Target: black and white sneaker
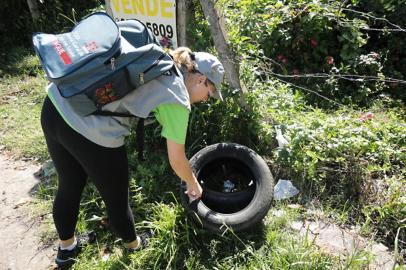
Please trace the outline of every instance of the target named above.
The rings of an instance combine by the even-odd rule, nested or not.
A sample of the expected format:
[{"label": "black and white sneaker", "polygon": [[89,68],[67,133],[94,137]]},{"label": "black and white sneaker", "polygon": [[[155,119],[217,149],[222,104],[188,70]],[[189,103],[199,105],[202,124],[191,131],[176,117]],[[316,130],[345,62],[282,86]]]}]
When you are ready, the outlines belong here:
[{"label": "black and white sneaker", "polygon": [[63,270],[70,269],[71,266],[75,263],[76,259],[79,254],[81,250],[86,244],[95,242],[96,238],[96,232],[92,231],[76,236],[77,244],[72,250],[62,250],[59,246],[57,256],[55,260],[56,266],[57,264],[56,270]]},{"label": "black and white sneaker", "polygon": [[148,246],[150,241],[150,238],[154,236],[154,232],[151,230],[147,230],[149,231],[140,232],[142,233],[137,234],[137,239],[139,242],[138,246],[134,248],[128,248],[128,252],[131,253],[144,248]]}]

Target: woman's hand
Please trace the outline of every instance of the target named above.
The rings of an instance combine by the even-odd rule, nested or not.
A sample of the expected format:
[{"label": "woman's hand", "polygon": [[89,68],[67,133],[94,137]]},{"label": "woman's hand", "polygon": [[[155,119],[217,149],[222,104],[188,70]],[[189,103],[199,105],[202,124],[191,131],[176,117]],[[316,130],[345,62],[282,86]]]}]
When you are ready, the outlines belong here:
[{"label": "woman's hand", "polygon": [[196,181],[191,181],[189,184],[187,181],[186,185],[187,191],[186,189],[185,194],[187,194],[191,200],[195,200],[201,198],[203,190],[199,183]]}]

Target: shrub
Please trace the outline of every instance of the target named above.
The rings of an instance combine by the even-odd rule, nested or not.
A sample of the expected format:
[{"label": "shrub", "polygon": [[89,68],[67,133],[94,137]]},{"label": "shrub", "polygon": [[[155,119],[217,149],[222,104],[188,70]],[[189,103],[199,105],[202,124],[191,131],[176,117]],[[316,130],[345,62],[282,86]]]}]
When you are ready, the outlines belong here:
[{"label": "shrub", "polygon": [[65,31],[74,26],[75,20],[79,20],[85,15],[96,10],[104,9],[100,0],[83,1],[76,0],[72,1],[50,0],[44,1],[37,1],[40,13],[40,17],[38,22],[34,24],[26,1],[3,0],[0,9],[0,16],[2,20],[0,24],[0,39],[2,42],[2,50],[6,50],[10,47],[21,46],[31,46],[31,37],[33,32],[56,32]]},{"label": "shrub", "polygon": [[[306,0],[298,1],[247,0],[245,1],[224,1],[223,6],[230,22],[231,34],[231,43],[239,55],[247,55],[256,57],[260,59],[264,68],[260,71],[265,75],[271,75],[296,84],[308,87],[325,96],[336,101],[346,104],[366,106],[372,100],[376,99],[380,94],[385,93],[405,99],[405,94],[401,91],[406,87],[402,83],[390,81],[385,82],[386,77],[392,77],[403,80],[406,73],[406,68],[399,56],[399,49],[404,43],[404,32],[377,33],[365,30],[369,28],[380,28],[384,27],[363,13],[356,13],[361,11],[370,12],[367,5],[356,3],[344,5],[336,2]],[[391,1],[391,14],[404,14],[404,2]],[[330,103],[313,94],[307,95],[308,101],[325,107],[331,107]],[[395,23],[404,21],[393,16]],[[386,28],[393,26],[386,24]],[[386,14],[378,13],[377,16]],[[347,74],[352,76],[341,76]]]}]

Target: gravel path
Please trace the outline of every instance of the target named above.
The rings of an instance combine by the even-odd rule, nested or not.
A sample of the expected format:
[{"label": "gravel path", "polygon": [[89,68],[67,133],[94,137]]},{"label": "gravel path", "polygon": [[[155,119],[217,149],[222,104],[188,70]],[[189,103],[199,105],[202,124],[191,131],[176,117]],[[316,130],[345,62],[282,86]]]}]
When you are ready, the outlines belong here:
[{"label": "gravel path", "polygon": [[39,171],[40,165],[34,165],[30,162],[18,161],[14,161],[5,154],[0,152],[0,238],[1,242],[0,249],[0,270],[17,270],[24,269],[36,270],[51,269],[54,255],[53,246],[47,246],[40,242],[40,233],[38,229],[41,225],[44,219],[38,214],[33,214],[29,206],[34,200],[30,192],[40,180],[35,177],[35,173]]}]

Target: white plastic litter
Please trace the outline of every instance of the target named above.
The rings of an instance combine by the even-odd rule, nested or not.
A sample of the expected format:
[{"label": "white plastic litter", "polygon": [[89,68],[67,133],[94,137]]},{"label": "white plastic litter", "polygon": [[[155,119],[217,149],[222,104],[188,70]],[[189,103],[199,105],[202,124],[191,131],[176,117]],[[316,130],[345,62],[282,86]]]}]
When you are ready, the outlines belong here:
[{"label": "white plastic litter", "polygon": [[279,148],[283,148],[289,144],[289,143],[283,135],[280,126],[275,126],[276,136],[277,137],[275,137],[278,142],[278,144]]},{"label": "white plastic litter", "polygon": [[51,160],[47,160],[42,166],[42,172],[44,177],[50,177],[56,174],[56,170],[52,161]]},{"label": "white plastic litter", "polygon": [[299,192],[299,190],[295,187],[293,185],[291,181],[290,180],[286,180],[280,179],[279,180],[277,183],[274,188],[274,200],[280,200],[290,198],[298,194]]},{"label": "white plastic litter", "polygon": [[231,192],[234,188],[235,187],[234,183],[229,180],[225,180],[227,181],[224,181],[223,190],[223,192]]}]

